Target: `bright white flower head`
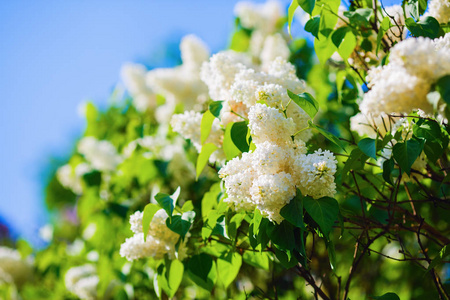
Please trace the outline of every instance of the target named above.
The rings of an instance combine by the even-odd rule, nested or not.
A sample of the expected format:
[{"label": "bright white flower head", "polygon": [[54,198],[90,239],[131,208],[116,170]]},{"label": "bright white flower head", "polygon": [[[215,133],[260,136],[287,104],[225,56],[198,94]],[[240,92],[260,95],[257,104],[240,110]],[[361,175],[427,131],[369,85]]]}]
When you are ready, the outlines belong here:
[{"label": "bright white flower head", "polygon": [[314,153],[306,155],[301,155],[296,158],[294,165],[294,175],[295,179],[298,183],[298,187],[301,191],[303,195],[307,195],[316,199],[327,196],[332,198],[336,192],[336,185],[334,181],[334,175],[336,171],[337,163],[332,153],[326,150],[326,151],[319,150]]},{"label": "bright white flower head", "polygon": [[265,216],[279,224],[283,219],[279,213],[282,208],[295,196],[296,192],[294,182],[290,174],[283,172],[278,173],[262,175],[254,180],[250,192],[253,200],[257,205],[263,216]]},{"label": "bright white flower head", "polygon": [[249,2],[243,1],[237,3],[234,9],[235,15],[239,18],[242,25],[244,28],[259,30],[267,34],[273,33],[277,29],[276,25],[279,20],[283,15],[283,11],[281,6],[279,2],[271,0],[263,4],[257,4]]},{"label": "bright white flower head", "polygon": [[181,39],[180,47],[181,57],[183,64],[183,66],[191,70],[196,72],[198,74],[203,63],[209,59],[210,55],[210,51],[207,45],[200,39],[196,36],[192,34],[185,36]]},{"label": "bright white flower head", "polygon": [[425,113],[429,114],[433,112],[433,104],[428,101],[427,96],[433,83],[443,76],[450,74],[450,36],[448,32],[443,38],[433,40],[421,37],[407,39],[395,45],[391,51],[389,64],[384,66],[375,68],[369,71],[367,78],[370,90],[364,96],[359,108],[362,114],[353,117],[351,123],[352,129],[358,131],[361,135],[370,134],[370,129],[359,125],[367,123],[374,125],[380,129],[384,127],[382,123],[387,118],[378,116],[395,113],[409,113],[413,110],[420,109]]},{"label": "bright white flower head", "polygon": [[428,4],[428,12],[424,15],[427,16],[431,16],[438,20],[438,22],[443,23],[448,23],[450,19],[450,1],[448,0],[430,0]]},{"label": "bright white flower head", "polygon": [[231,51],[223,51],[212,56],[209,61],[204,63],[201,70],[200,76],[203,81],[208,87],[210,98],[216,101],[223,100],[227,100],[231,98],[230,95],[229,90],[234,82],[236,74],[240,72],[241,70],[246,69],[246,66],[251,66],[251,61],[249,57],[244,54]]},{"label": "bright white flower head", "polygon": [[5,277],[11,278],[16,286],[20,286],[32,277],[32,265],[33,261],[31,257],[23,259],[18,251],[5,246],[0,246],[0,271],[1,271],[9,276]]},{"label": "bright white flower head", "polygon": [[145,79],[146,74],[147,70],[143,65],[137,64],[127,63],[122,66],[121,73],[121,77],[125,87],[133,98],[133,104],[139,112],[143,112],[150,108],[156,107],[156,96],[151,88],[146,84]]},{"label": "bright white flower head", "polygon": [[390,56],[390,64],[392,64],[404,67],[408,73],[424,79],[428,81],[434,81],[445,75],[450,74],[450,53],[449,48],[436,49],[434,41],[428,38],[419,37],[417,38],[411,38],[397,44],[392,48]]},{"label": "bright white flower head", "polygon": [[262,69],[267,69],[275,59],[279,57],[284,60],[288,61],[290,55],[290,51],[287,45],[286,41],[280,33],[276,33],[276,34],[268,36],[265,40],[263,46],[260,56],[261,61]]},{"label": "bright white flower head", "polygon": [[[200,130],[201,126],[202,114],[198,112],[192,111],[187,111],[182,114],[177,114],[173,116],[171,121],[171,125],[174,131],[180,134],[186,139],[189,139],[200,154],[202,148],[201,141],[201,132]],[[210,134],[204,143],[212,143],[221,149],[216,151],[211,155],[210,160],[211,162],[218,161],[223,161],[225,157],[222,148],[221,150],[222,145],[223,135],[224,131],[222,130],[218,119],[215,119],[213,122]]]},{"label": "bright white flower head", "polygon": [[84,265],[70,268],[66,273],[65,278],[65,285],[68,290],[76,295],[81,299],[91,300],[97,298],[97,287],[99,280],[96,270],[94,266],[90,264]]},{"label": "bright white flower head", "polygon": [[290,118],[286,118],[278,109],[269,107],[262,104],[257,104],[250,108],[249,116],[249,126],[253,142],[257,145],[266,141],[273,142],[277,144],[281,144],[289,140],[291,136],[295,134],[295,122]]},{"label": "bright white flower head", "polygon": [[[172,259],[176,257],[176,253],[175,246],[180,236],[176,233],[170,230],[166,225],[167,213],[161,208],[154,216],[150,224],[149,230],[145,242],[144,239],[144,235],[142,225],[142,221],[143,213],[138,211],[134,214],[130,216],[130,220],[131,228],[134,233],[134,235],[126,240],[121,246],[120,251],[120,255],[130,261],[141,258],[148,257],[152,257],[155,259],[162,259],[166,253]],[[186,239],[180,246],[178,258],[182,259],[184,254]]]},{"label": "bright white flower head", "polygon": [[181,54],[183,62],[180,66],[173,68],[160,68],[149,71],[146,76],[146,82],[155,92],[164,96],[169,103],[169,108],[174,108],[173,103],[180,103],[184,105],[185,109],[191,109],[207,100],[207,88],[204,83],[200,80],[200,68],[203,62],[207,60],[209,56],[209,50],[201,40],[193,35],[188,35],[182,39],[180,46]]},{"label": "bright white flower head", "polygon": [[78,145],[78,151],[85,156],[86,160],[90,163],[93,168],[102,171],[111,171],[115,170],[116,166],[121,163],[122,157],[118,154],[116,149],[109,141],[103,140],[100,141],[93,137],[88,136],[81,139]]},{"label": "bright white flower head", "polygon": [[91,171],[91,167],[86,163],[80,163],[73,169],[71,165],[67,164],[59,168],[58,169],[56,174],[59,181],[63,186],[71,190],[76,194],[81,194],[83,190],[82,185],[82,181],[81,177],[85,174]]}]

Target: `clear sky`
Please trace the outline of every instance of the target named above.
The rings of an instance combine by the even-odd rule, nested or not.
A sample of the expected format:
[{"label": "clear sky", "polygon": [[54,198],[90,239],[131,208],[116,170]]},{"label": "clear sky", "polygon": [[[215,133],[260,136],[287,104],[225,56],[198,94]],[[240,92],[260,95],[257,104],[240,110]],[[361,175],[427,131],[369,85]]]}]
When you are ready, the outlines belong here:
[{"label": "clear sky", "polygon": [[[165,56],[164,45],[170,42],[178,42],[183,34],[194,33],[204,40],[215,53],[225,47],[233,26],[233,10],[236,0],[198,0],[194,1],[156,0],[67,0],[63,1],[47,0],[0,0],[0,7],[0,167],[0,214],[16,233],[36,244],[38,240],[37,233],[39,228],[49,220],[44,207],[43,191],[48,169],[55,157],[63,160],[69,156],[75,141],[82,133],[85,122],[76,114],[79,103],[89,99],[100,105],[105,105],[112,88],[117,81],[121,64],[130,61],[162,66],[168,62],[159,60]],[[286,8],[290,0],[282,0]]]}]

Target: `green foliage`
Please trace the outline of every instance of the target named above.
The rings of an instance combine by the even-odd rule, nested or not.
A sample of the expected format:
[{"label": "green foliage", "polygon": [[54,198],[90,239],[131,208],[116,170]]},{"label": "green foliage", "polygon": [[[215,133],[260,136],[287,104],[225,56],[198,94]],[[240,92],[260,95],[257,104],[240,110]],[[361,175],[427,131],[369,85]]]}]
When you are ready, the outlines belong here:
[{"label": "green foliage", "polygon": [[407,18],[405,21],[407,27],[410,31],[415,37],[421,37],[419,36],[431,38],[433,39],[439,37],[441,33],[440,30],[440,26],[438,21],[434,18],[430,16],[428,16],[424,18],[417,22],[412,18]]},{"label": "green foliage", "polygon": [[319,104],[310,93],[304,93],[297,95],[288,90],[288,94],[290,98],[291,99],[310,116],[311,119],[313,119],[317,113],[319,109]]}]

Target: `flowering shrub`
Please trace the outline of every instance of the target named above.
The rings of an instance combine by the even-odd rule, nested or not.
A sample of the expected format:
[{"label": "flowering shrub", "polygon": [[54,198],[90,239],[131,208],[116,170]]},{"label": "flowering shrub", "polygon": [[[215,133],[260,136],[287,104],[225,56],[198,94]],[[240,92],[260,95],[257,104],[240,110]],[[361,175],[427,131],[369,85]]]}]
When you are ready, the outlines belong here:
[{"label": "flowering shrub", "polygon": [[[86,130],[69,161],[58,169],[47,189],[47,204],[54,212],[56,222],[42,231],[50,243],[44,250],[34,251],[21,241],[15,246],[19,249],[0,248],[0,290],[3,298],[44,299],[50,298],[115,299],[254,299],[449,299],[449,165],[450,42],[449,27],[450,6],[448,1],[435,0],[403,1],[402,6],[385,7],[381,1],[351,1],[349,7],[337,0],[293,0],[285,16],[279,3],[273,0],[261,5],[244,2],[235,5],[236,25],[229,49],[211,55],[205,43],[193,35],[184,36],[180,44],[182,64],[173,68],[147,70],[145,66],[127,63],[120,72],[126,92],[122,98],[119,86],[114,93],[117,102],[105,111],[100,111],[91,103],[85,104]],[[289,36],[284,29],[299,26],[297,18],[314,41],[314,52],[305,40]]]}]

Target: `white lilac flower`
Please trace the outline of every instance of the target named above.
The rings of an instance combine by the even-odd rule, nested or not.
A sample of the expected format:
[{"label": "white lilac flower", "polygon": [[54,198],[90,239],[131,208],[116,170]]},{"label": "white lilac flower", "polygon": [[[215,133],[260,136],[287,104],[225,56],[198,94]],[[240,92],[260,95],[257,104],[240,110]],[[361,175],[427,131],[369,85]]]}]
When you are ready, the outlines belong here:
[{"label": "white lilac flower", "polygon": [[253,200],[264,217],[265,216],[275,222],[280,223],[283,219],[280,214],[280,210],[295,196],[296,192],[295,185],[291,174],[283,172],[261,175],[254,180],[250,192]]},{"label": "white lilac flower", "polygon": [[22,258],[20,253],[16,250],[5,246],[0,246],[0,270],[3,274],[7,274],[2,277],[11,279],[16,286],[20,286],[30,279],[32,275],[32,267],[33,261],[31,257],[24,259]]},{"label": "white lilac flower", "polygon": [[[176,251],[175,246],[180,236],[176,233],[170,230],[166,225],[167,213],[162,209],[157,211],[150,224],[146,240],[144,242],[144,235],[142,225],[142,221],[143,213],[139,211],[130,216],[130,220],[131,228],[134,233],[134,235],[126,240],[120,247],[120,255],[130,261],[141,258],[148,257],[152,257],[155,259],[162,259],[166,253],[172,259],[176,257]],[[178,259],[183,259],[186,240],[181,244],[178,253]]]},{"label": "white lilac flower", "polygon": [[286,42],[282,35],[279,33],[275,33],[277,34],[267,36],[264,42],[260,55],[261,64],[263,70],[267,69],[275,59],[279,57],[284,60],[288,61],[290,55],[290,51]]},{"label": "white lilac flower", "polygon": [[[200,153],[202,148],[201,141],[201,132],[200,130],[201,126],[202,114],[198,112],[192,111],[187,111],[182,114],[177,114],[172,117],[171,124],[173,131],[178,133],[186,139],[190,140],[198,152]],[[217,146],[219,149],[212,154],[210,158],[211,162],[219,161],[223,161],[225,158],[222,147],[222,143],[223,137],[224,132],[221,127],[218,119],[214,119],[210,133],[205,143],[211,143]]]},{"label": "white lilac flower", "polygon": [[150,108],[156,107],[156,96],[152,89],[146,84],[145,79],[146,74],[147,70],[144,65],[137,64],[127,63],[122,66],[121,71],[121,77],[126,89],[133,98],[133,104],[139,112],[143,112]]},{"label": "white lilac flower", "polygon": [[58,169],[56,175],[60,183],[66,188],[70,189],[76,194],[80,194],[83,192],[82,179],[81,179],[83,175],[91,171],[91,167],[86,163],[79,163],[74,169],[69,163],[59,168]]},{"label": "white lilac flower", "polygon": [[261,31],[267,34],[273,33],[277,28],[277,24],[279,20],[283,15],[283,11],[279,1],[267,1],[267,2],[263,4],[256,4],[251,2],[243,1],[237,3],[234,9],[235,15],[239,18],[241,23],[243,27],[256,30]]},{"label": "white lilac flower", "polygon": [[448,0],[430,0],[428,4],[428,12],[423,16],[431,16],[438,20],[438,22],[443,23],[448,23],[450,19],[450,1]]},{"label": "white lilac flower", "polygon": [[85,156],[86,160],[90,163],[93,168],[102,171],[111,171],[115,170],[116,166],[121,163],[122,157],[117,153],[117,149],[108,141],[104,140],[100,140],[100,141],[93,137],[85,137],[78,143],[78,151]]},{"label": "white lilac flower", "polygon": [[269,107],[263,104],[257,104],[250,108],[249,116],[249,126],[252,137],[252,141],[257,145],[266,141],[275,142],[273,143],[281,144],[290,139],[295,133],[295,124],[292,118],[287,118],[277,109]]},{"label": "white lilac flower", "polygon": [[434,40],[422,37],[416,38],[410,38],[395,45],[391,51],[389,64],[384,66],[375,68],[369,71],[367,77],[369,90],[364,96],[359,108],[362,114],[351,118],[352,129],[356,130],[361,135],[368,134],[370,129],[360,126],[361,123],[365,123],[364,118],[372,125],[376,125],[380,130],[382,121],[386,118],[381,116],[394,113],[409,113],[413,110],[420,109],[427,114],[433,114],[433,104],[427,99],[427,95],[430,91],[432,84],[443,76],[450,74],[450,35],[447,33],[444,37]]},{"label": "white lilac flower", "polygon": [[411,38],[395,45],[392,49],[389,59],[391,64],[401,66],[410,74],[427,80],[433,82],[445,75],[450,74],[450,52],[448,47],[439,49],[436,49],[434,41],[428,38],[420,37],[416,38]]},{"label": "white lilac flower", "polygon": [[157,93],[163,95],[166,99],[168,108],[173,114],[174,104],[183,104],[185,109],[192,109],[207,100],[207,95],[208,91],[206,86],[200,79],[200,68],[203,62],[207,60],[209,56],[209,50],[203,42],[198,38],[192,35],[188,35],[182,39],[180,46],[182,61],[180,66],[173,68],[160,68],[149,71],[146,75],[146,83]]},{"label": "white lilac flower", "polygon": [[334,181],[334,175],[336,171],[337,163],[332,152],[319,150],[312,154],[301,155],[296,157],[294,165],[294,177],[302,194],[310,196],[316,199],[327,196],[332,198],[336,192],[336,185]]},{"label": "white lilac flower", "polygon": [[209,61],[204,63],[201,69],[200,77],[208,87],[210,98],[216,101],[231,99],[229,91],[235,79],[235,76],[242,70],[247,68],[247,66],[251,66],[251,60],[247,55],[229,50],[231,51],[226,51],[220,52],[212,56]]},{"label": "white lilac flower", "polygon": [[90,264],[82,265],[81,266],[73,267],[68,270],[65,275],[65,283],[67,290],[68,290],[76,295],[81,299],[91,300],[97,298],[97,286],[99,282],[99,279],[97,275],[97,272],[94,266]]}]

